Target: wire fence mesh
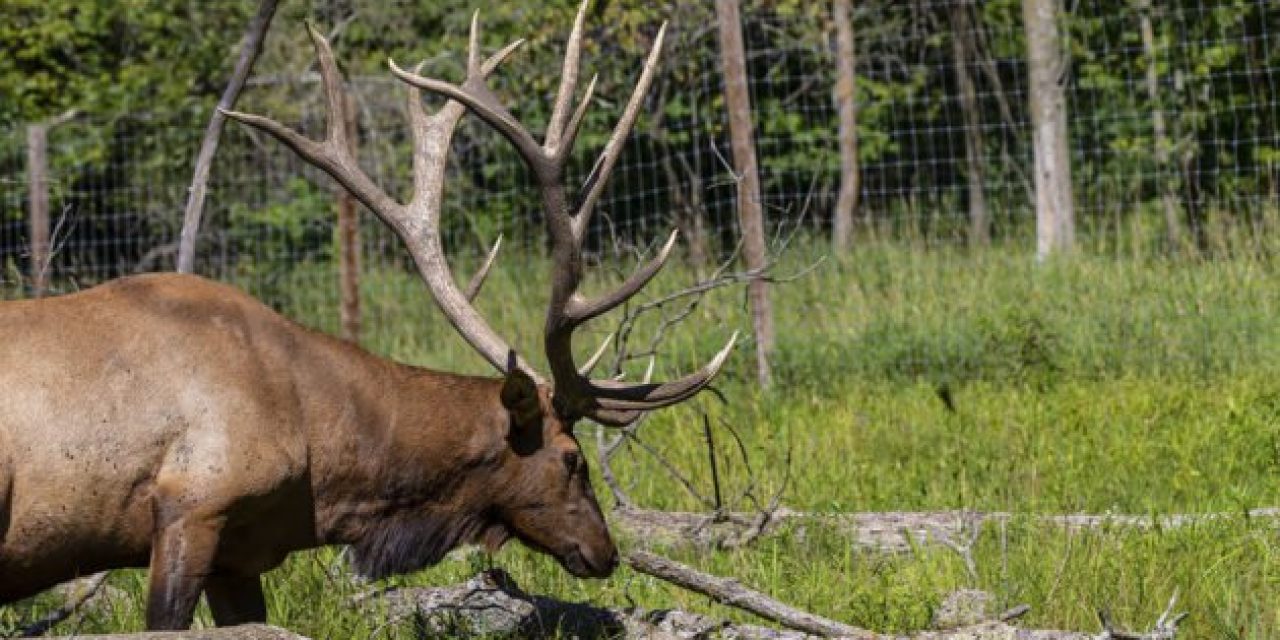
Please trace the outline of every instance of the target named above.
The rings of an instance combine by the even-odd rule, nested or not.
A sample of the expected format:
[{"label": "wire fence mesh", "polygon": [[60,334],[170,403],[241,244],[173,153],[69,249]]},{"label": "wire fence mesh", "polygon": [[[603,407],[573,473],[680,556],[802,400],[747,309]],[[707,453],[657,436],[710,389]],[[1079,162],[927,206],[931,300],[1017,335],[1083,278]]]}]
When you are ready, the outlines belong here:
[{"label": "wire fence mesh", "polygon": [[[1142,260],[1176,240],[1204,254],[1270,250],[1280,210],[1280,144],[1278,95],[1280,10],[1271,0],[1184,1],[1152,3],[1071,2],[1062,16],[1072,175],[1081,243],[1090,251]],[[965,245],[981,234],[1004,246],[1032,251],[1035,231],[1026,48],[1020,1],[943,1],[855,3],[859,191],[857,242],[900,241],[927,248]],[[131,272],[172,269],[190,169],[208,112],[89,114],[51,130],[48,151],[54,250],[48,270],[53,291],[68,291]],[[674,24],[661,78],[617,169],[592,231],[591,249],[605,255],[619,243],[651,243],[673,226],[681,228],[693,259],[731,250],[738,234],[715,32],[696,9]],[[303,272],[325,281],[335,279],[334,185],[276,142],[229,123],[216,159],[199,247],[198,272],[237,282],[277,306]],[[750,4],[744,28],[767,220],[775,228],[800,221],[824,238],[842,176],[834,99],[836,49],[827,11],[789,13]],[[444,218],[449,253],[475,257],[499,234],[535,250],[543,242],[535,191],[517,157],[489,131],[468,118],[457,137]],[[400,88],[389,77],[352,80],[360,108],[360,161],[391,194],[407,196],[407,131],[400,112]],[[11,295],[21,295],[32,279],[24,130],[0,131],[0,265]],[[296,79],[251,84],[241,108],[278,116],[314,136],[325,118],[316,82]],[[389,232],[367,216],[362,217],[363,269],[408,268],[407,255]],[[603,95],[571,172],[573,181],[586,175],[624,95]],[[546,96],[521,93],[519,76],[497,83],[517,113],[537,113]],[[984,230],[973,226],[974,215],[990,221]]]}]

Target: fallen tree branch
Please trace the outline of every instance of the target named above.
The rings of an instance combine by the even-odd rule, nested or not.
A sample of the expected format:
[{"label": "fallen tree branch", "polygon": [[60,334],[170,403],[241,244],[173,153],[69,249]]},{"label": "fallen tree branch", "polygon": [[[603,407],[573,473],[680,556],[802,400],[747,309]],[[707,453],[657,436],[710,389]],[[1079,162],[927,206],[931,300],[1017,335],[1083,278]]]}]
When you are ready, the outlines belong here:
[{"label": "fallen tree branch", "polygon": [[646,551],[632,551],[625,555],[625,562],[635,570],[710,597],[717,602],[744,610],[795,630],[826,637],[877,638],[877,634],[797,609],[743,585],[734,579],[724,578],[701,572],[682,564]]},{"label": "fallen tree branch", "polygon": [[620,508],[614,510],[612,520],[619,530],[629,537],[649,543],[676,546],[734,546],[731,542],[746,535],[767,535],[777,532],[782,526],[814,524],[830,527],[849,536],[855,547],[884,552],[907,552],[915,545],[968,539],[988,523],[1008,522],[1020,517],[1069,531],[1081,531],[1107,527],[1144,530],[1171,529],[1239,517],[1280,522],[1280,508],[1261,508],[1242,513],[1173,514],[1164,516],[1147,516],[1114,514],[1021,515],[1003,512],[954,511],[920,512],[814,513],[777,509],[761,531],[752,531],[759,523],[758,514],[745,512],[722,513],[713,527],[707,527],[707,513]]},{"label": "fallen tree branch", "polygon": [[24,637],[39,636],[44,634],[56,625],[70,617],[96,595],[108,576],[108,572],[101,572],[90,576],[76,580],[64,586],[67,597],[62,606],[48,613],[39,619],[22,627],[19,636]]}]

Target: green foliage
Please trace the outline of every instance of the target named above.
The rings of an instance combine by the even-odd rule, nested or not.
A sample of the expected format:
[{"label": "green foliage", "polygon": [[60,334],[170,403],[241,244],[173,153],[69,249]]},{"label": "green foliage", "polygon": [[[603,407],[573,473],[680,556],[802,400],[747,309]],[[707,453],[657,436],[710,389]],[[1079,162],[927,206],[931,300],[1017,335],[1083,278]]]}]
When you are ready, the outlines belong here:
[{"label": "green foliage", "polygon": [[212,96],[215,101],[230,67],[229,63],[252,5],[244,2],[192,3],[179,0],[14,0],[0,4],[0,84],[8,95],[0,104],[0,126],[45,119],[72,108],[91,113],[125,113],[138,110],[208,108]]}]

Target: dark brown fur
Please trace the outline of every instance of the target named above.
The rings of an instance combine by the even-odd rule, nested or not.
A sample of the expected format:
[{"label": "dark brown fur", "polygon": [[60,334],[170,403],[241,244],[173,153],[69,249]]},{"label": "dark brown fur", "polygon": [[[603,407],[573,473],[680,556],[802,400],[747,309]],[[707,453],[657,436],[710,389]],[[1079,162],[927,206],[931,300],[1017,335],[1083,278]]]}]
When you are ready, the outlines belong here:
[{"label": "dark brown fur", "polygon": [[577,576],[607,576],[618,561],[570,427],[551,410],[549,392],[520,372],[498,379],[454,375],[400,365],[291,322],[235,289],[191,276],[153,275],[127,278],[63,298],[0,303],[0,482],[0,603],[23,598],[76,575],[117,567],[145,565],[152,571],[147,620],[150,628],[187,627],[198,596],[206,590],[218,624],[258,620],[266,616],[258,576],[297,550],[332,544],[352,544],[357,569],[376,577],[430,566],[459,544],[482,543],[495,548],[511,536],[552,555]]}]

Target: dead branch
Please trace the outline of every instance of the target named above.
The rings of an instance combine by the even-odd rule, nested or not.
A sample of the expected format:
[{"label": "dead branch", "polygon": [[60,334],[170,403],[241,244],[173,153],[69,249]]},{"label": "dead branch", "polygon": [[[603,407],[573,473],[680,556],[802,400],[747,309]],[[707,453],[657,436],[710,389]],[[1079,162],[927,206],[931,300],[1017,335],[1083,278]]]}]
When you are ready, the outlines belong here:
[{"label": "dead branch", "polygon": [[193,271],[196,236],[199,230],[203,207],[211,165],[225,120],[224,112],[233,108],[259,53],[277,6],[277,0],[260,0],[257,11],[246,29],[242,42],[240,55],[229,82],[209,122],[198,153],[187,205],[185,211],[178,258],[178,271],[189,274]]},{"label": "dead branch", "polygon": [[18,635],[21,637],[39,636],[44,634],[57,624],[69,618],[91,599],[95,597],[108,576],[108,572],[102,572],[72,582],[63,586],[67,596],[62,606],[48,613],[38,620],[24,626]]},{"label": "dead branch", "polygon": [[1115,630],[1108,609],[1099,610],[1099,617],[1104,628],[1102,636],[1103,640],[1175,640],[1177,633],[1177,628],[1180,623],[1188,614],[1184,612],[1176,614],[1172,613],[1177,601],[1178,595],[1176,589],[1162,614],[1151,631],[1140,633]]},{"label": "dead branch", "polygon": [[876,638],[876,634],[806,612],[784,604],[746,586],[731,578],[724,578],[701,572],[687,566],[646,551],[632,551],[625,556],[626,563],[635,570],[708,596],[720,603],[742,609],[795,630],[827,637]]}]

